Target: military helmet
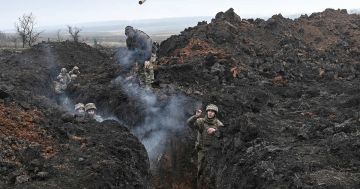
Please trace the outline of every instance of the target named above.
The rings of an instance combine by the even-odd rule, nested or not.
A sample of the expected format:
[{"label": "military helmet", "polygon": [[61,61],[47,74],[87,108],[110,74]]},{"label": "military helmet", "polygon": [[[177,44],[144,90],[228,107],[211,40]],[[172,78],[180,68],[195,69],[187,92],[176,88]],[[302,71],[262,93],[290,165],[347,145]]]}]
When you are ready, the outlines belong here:
[{"label": "military helmet", "polygon": [[76,65],[75,67],[74,65],[73,70],[79,70],[79,69]]},{"label": "military helmet", "polygon": [[213,104],[210,104],[206,106],[206,111],[212,110],[213,111],[216,113],[218,113],[218,107],[217,106]]},{"label": "military helmet", "polygon": [[85,108],[84,104],[83,103],[79,103],[75,105],[75,110],[77,110],[81,108]]},{"label": "military helmet", "polygon": [[131,26],[127,26],[126,25],[125,30],[129,30],[134,28]]},{"label": "military helmet", "polygon": [[67,71],[67,69],[66,68],[62,68],[61,71],[61,73],[66,73]]},{"label": "military helmet", "polygon": [[92,110],[90,109],[95,109],[96,110],[97,109],[94,103],[87,103],[85,106],[85,111]]},{"label": "military helmet", "polygon": [[125,35],[127,35],[131,32],[129,31],[133,31],[135,29],[131,26],[126,26],[125,29]]}]

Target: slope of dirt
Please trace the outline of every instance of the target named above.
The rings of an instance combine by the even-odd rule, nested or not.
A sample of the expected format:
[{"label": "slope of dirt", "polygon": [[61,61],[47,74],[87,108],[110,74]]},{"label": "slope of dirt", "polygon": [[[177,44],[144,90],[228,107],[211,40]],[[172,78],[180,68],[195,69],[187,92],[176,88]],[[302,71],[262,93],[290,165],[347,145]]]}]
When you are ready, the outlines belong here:
[{"label": "slope of dirt", "polygon": [[[192,97],[193,102],[189,100],[181,106],[186,106],[188,117],[197,106],[215,103],[220,107],[219,119],[225,124],[220,140],[214,142],[206,157],[206,168],[198,182],[204,188],[360,188],[360,133],[359,129],[360,93],[359,35],[360,16],[347,14],[344,10],[329,10],[292,20],[276,15],[267,21],[259,19],[249,20],[242,19],[231,10],[218,13],[211,23],[201,22],[196,26],[166,40],[161,44],[156,72],[157,87],[153,92],[158,99],[151,109],[137,96],[126,91],[115,82],[115,78],[127,72],[112,55],[86,45],[69,42],[55,43],[42,43],[24,52],[0,51],[0,188],[152,188],[153,182],[157,188],[194,188],[196,184],[196,153],[193,149],[194,135],[189,129],[170,131],[170,135],[159,144],[165,147],[164,152],[157,154],[152,178],[149,169],[149,158],[144,147],[130,131],[136,126],[143,125],[151,113],[164,109],[173,95]],[[61,68],[65,67],[69,70],[75,65],[79,67],[81,73],[76,81],[69,86],[67,93],[72,103],[95,102],[102,117],[116,116],[122,122],[107,120],[101,123],[80,119],[71,113],[73,106],[61,107],[56,104],[53,89],[53,82]],[[145,135],[151,135],[154,130],[146,130]]]},{"label": "slope of dirt", "polygon": [[[359,48],[360,42],[360,15],[348,15],[346,10],[336,10],[328,9],[323,12],[306,15],[294,20],[284,18],[280,15],[275,15],[266,21],[259,19],[242,19],[231,10],[218,13],[211,23],[201,22],[195,27],[184,30],[180,35],[173,36],[161,43],[159,63],[156,76],[161,86],[172,85],[178,90],[203,102],[204,106],[208,103],[216,103],[220,109],[219,118],[227,125],[222,131],[222,138],[215,142],[206,156],[207,167],[199,182],[202,188],[360,188],[360,122],[359,118],[360,104],[359,92],[360,80]],[[177,181],[196,177],[196,175],[179,177],[175,174],[171,174],[175,181],[169,181],[166,188],[172,188]],[[190,162],[196,156],[188,147],[182,146],[189,151],[179,155]],[[174,141],[180,141],[184,139],[178,138]]]},{"label": "slope of dirt", "polygon": [[112,79],[120,73],[120,68],[110,57],[87,45],[68,42],[60,43],[43,43],[22,52],[1,51],[0,68],[0,156],[0,188],[151,188],[148,156],[144,147],[125,125],[109,120],[99,123],[95,121],[86,119],[80,119],[68,110],[74,107],[61,107],[56,104],[53,89],[53,82],[62,66],[69,70],[76,65],[80,68],[81,74],[67,92],[73,103],[84,102],[82,103],[93,102],[98,103],[98,109],[102,110],[107,105],[100,102],[109,102],[111,96],[118,104],[111,104],[115,107],[124,103],[129,105],[125,106],[131,108],[132,104],[127,102],[121,90],[112,91],[110,84]]}]

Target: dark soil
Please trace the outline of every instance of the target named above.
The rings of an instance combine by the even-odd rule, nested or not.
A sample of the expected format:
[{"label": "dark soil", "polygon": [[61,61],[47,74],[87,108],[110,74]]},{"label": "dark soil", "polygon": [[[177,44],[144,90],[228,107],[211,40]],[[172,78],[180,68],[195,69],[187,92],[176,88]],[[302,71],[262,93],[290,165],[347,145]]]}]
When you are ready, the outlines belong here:
[{"label": "dark soil", "polygon": [[[360,188],[360,182],[360,96],[360,55],[360,15],[348,15],[345,10],[328,10],[292,20],[275,15],[267,21],[259,19],[242,19],[231,10],[218,13],[211,23],[201,22],[195,27],[186,29],[179,35],[173,36],[161,43],[158,63],[155,70],[156,84],[152,92],[158,99],[156,108],[164,109],[171,96],[181,95],[189,98],[184,105],[186,116],[190,116],[196,108],[204,108],[210,102],[219,106],[218,118],[225,124],[219,140],[214,142],[206,157],[206,167],[198,182],[204,188]],[[63,42],[59,43],[42,43],[22,52],[0,51],[0,188],[196,188],[196,153],[194,149],[194,133],[184,125],[180,125],[181,129],[167,132],[167,137],[160,144],[165,148],[152,162],[152,173],[150,169],[150,161],[143,144],[130,132],[146,122],[147,115],[146,106],[136,95],[131,95],[114,81],[119,76],[124,76],[128,70],[123,68],[111,51],[105,52],[80,43]],[[69,70],[75,65],[79,67],[81,73],[76,81],[69,86],[67,94],[73,103],[95,102],[102,117],[116,117],[119,121],[107,120],[101,123],[80,119],[71,112],[72,107],[61,107],[56,104],[53,89],[53,82],[61,68],[65,67]]]},{"label": "dark soil", "polygon": [[[69,70],[76,65],[80,67],[82,73],[67,91],[74,103],[81,102],[95,102],[106,114],[106,107],[116,110],[115,106],[120,108],[130,106],[122,92],[109,87],[110,81],[121,71],[110,57],[87,45],[68,42],[61,43],[43,43],[23,52],[2,52],[0,85],[1,89],[0,96],[0,123],[0,145],[1,151],[0,188],[151,188],[148,156],[144,147],[135,136],[131,134],[128,128],[115,121],[105,121],[101,123],[91,120],[80,119],[66,109],[56,104],[52,83],[61,67],[65,67]],[[112,98],[117,100],[112,104]]]},{"label": "dark soil", "polygon": [[[219,119],[225,123],[221,139],[213,143],[213,148],[208,152],[206,169],[199,182],[205,188],[360,188],[360,122],[359,118],[360,104],[359,94],[360,74],[359,54],[360,36],[360,15],[348,15],[345,10],[336,10],[328,9],[323,12],[306,15],[294,20],[284,18],[280,15],[275,15],[267,21],[259,19],[253,20],[242,19],[231,10],[218,13],[211,23],[201,22],[195,27],[186,29],[179,35],[171,37],[161,44],[157,78],[163,85],[168,84],[175,85],[177,89],[203,102],[204,106],[209,103],[216,103],[220,109]],[[182,154],[182,158],[190,160],[197,157],[189,151]]]}]

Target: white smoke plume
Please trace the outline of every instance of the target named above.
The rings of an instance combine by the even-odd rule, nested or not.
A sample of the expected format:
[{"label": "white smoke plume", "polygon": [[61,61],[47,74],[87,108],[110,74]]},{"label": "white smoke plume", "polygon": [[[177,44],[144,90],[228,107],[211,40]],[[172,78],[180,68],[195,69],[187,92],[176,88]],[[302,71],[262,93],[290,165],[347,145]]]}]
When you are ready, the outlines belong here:
[{"label": "white smoke plume", "polygon": [[190,99],[184,96],[180,95],[174,95],[169,97],[165,100],[160,100],[152,91],[143,89],[138,85],[119,76],[115,81],[118,85],[119,84],[128,95],[136,98],[143,104],[145,113],[144,122],[140,125],[134,126],[134,129],[132,131],[141,141],[144,145],[149,155],[150,160],[154,160],[161,154],[164,149],[164,145],[162,145],[169,135],[170,134],[186,128],[185,123],[187,118],[186,115],[187,110],[184,105],[189,103]]},{"label": "white smoke plume", "polygon": [[[147,150],[151,163],[159,156],[161,156],[168,138],[172,134],[186,128],[185,124],[187,117],[186,118],[187,113],[186,104],[190,104],[191,99],[181,95],[174,95],[170,96],[162,95],[161,100],[153,91],[144,89],[137,84],[136,79],[130,79],[131,77],[120,76],[114,80],[115,83],[122,87],[125,92],[130,96],[137,99],[144,108],[145,117],[140,120],[144,121],[139,125],[134,125],[132,131],[140,140],[144,145]],[[124,68],[128,69],[132,67],[135,62],[142,64],[144,61],[149,59],[152,51],[153,45],[152,41],[147,34],[137,29],[136,32],[131,34],[129,48],[119,48],[117,53],[118,61]],[[131,46],[135,46],[137,48],[132,48]]]},{"label": "white smoke plume", "polygon": [[136,52],[131,50],[129,50],[126,48],[120,48],[117,52],[116,54],[118,58],[118,59],[125,68],[129,69],[132,65],[133,63],[134,65],[134,61],[132,61],[134,56],[135,56]]}]

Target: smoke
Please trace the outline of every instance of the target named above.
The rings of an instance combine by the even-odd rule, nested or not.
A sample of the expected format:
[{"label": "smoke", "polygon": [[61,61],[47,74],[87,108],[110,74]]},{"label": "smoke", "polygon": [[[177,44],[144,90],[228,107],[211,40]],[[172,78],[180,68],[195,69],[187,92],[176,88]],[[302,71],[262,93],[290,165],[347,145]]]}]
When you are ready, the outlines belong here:
[{"label": "smoke", "polygon": [[127,48],[120,48],[117,52],[116,54],[118,58],[118,61],[127,69],[131,68],[135,62],[134,59],[134,55],[135,57],[136,52],[132,50],[128,50]]},{"label": "smoke", "polygon": [[67,95],[60,97],[59,101],[61,106],[66,109],[66,111],[74,113],[75,112],[74,108],[74,104],[71,100]]},{"label": "smoke", "polygon": [[120,76],[115,80],[116,84],[120,85],[125,92],[130,96],[137,99],[143,105],[145,114],[144,120],[141,125],[136,125],[132,131],[140,140],[144,145],[147,150],[150,160],[155,160],[161,153],[164,149],[164,145],[165,141],[170,134],[177,132],[185,128],[186,117],[187,109],[184,105],[189,103],[190,99],[182,95],[173,95],[166,98],[168,99],[159,99],[159,97],[150,90],[145,90],[135,83],[126,80]]},{"label": "smoke", "polygon": [[109,116],[111,115],[108,115],[103,117],[103,121],[110,120],[115,121],[121,124],[122,125],[126,125],[124,123],[115,116],[113,115]]},{"label": "smoke", "polygon": [[135,62],[142,63],[146,62],[145,61],[150,59],[152,51],[153,45],[151,38],[145,33],[144,32],[140,30],[134,29],[131,27],[127,27],[126,32],[125,32],[127,36],[126,42],[127,48],[119,48],[118,53],[117,51],[117,56],[121,64],[125,66],[127,68],[131,67]]},{"label": "smoke", "polygon": [[[161,156],[164,149],[167,138],[173,134],[187,127],[185,126],[187,111],[186,104],[190,104],[192,100],[185,96],[176,94],[171,96],[161,95],[157,95],[150,89],[147,90],[138,85],[134,80],[126,79],[122,76],[118,76],[113,82],[117,85],[121,86],[123,90],[130,96],[138,100],[140,104],[142,104],[145,117],[142,118],[143,122],[139,125],[135,125],[132,131],[144,145],[147,150],[151,163],[159,156]],[[127,44],[127,48],[119,48],[117,54],[119,63],[126,68],[132,67],[135,62],[141,63],[150,58],[152,50],[152,40],[143,32],[139,30],[134,30],[128,33]]]},{"label": "smoke", "polygon": [[[54,94],[54,90],[55,86],[54,85],[54,81],[60,72],[61,67],[60,69],[58,66],[58,61],[56,56],[55,56],[51,47],[49,44],[42,44],[42,51],[43,51],[46,58],[47,65],[47,69],[48,69],[51,76],[53,76],[54,77],[50,79],[48,83],[49,85],[53,85],[52,87],[48,87],[53,90],[48,92],[50,92],[50,94]],[[74,108],[74,104],[65,92],[65,93],[61,94],[57,94],[53,100],[67,111],[73,113],[75,112]]]}]

